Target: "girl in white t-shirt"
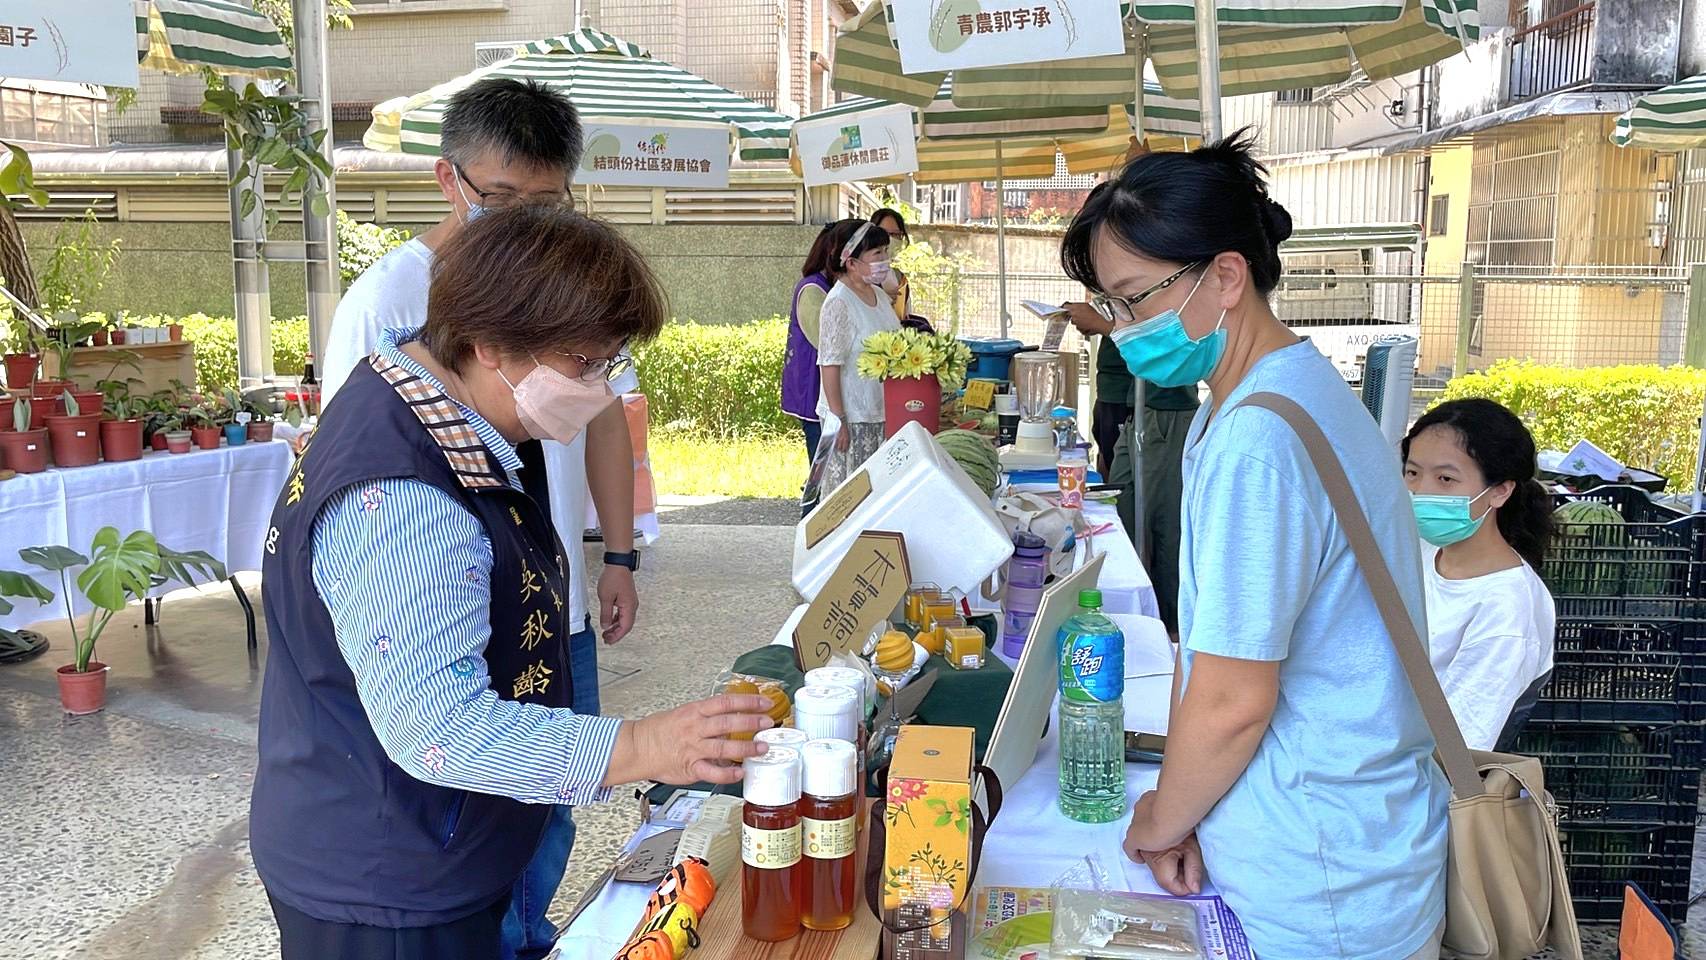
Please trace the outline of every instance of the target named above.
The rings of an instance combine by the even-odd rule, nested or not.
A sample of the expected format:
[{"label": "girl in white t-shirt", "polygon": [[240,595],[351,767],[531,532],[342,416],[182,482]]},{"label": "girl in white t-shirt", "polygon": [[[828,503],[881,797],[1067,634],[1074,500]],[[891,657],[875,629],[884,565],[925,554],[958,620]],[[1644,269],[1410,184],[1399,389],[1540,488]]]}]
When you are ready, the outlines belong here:
[{"label": "girl in white t-shirt", "polygon": [[1535,477],[1536,453],[1532,435],[1512,412],[1491,400],[1471,399],[1443,403],[1420,418],[1402,444],[1404,470],[1424,547],[1424,580],[1431,660],[1470,749],[1490,750],[1498,746],[1514,708],[1553,667],[1554,602],[1537,574],[1551,535],[1551,501]]},{"label": "girl in white t-shirt", "polygon": [[[884,407],[882,382],[860,375],[856,365],[865,340],[875,332],[899,330],[899,321],[882,285],[890,275],[890,235],[868,221],[851,221],[855,224],[838,251],[839,274],[820,311],[818,358],[821,380],[819,414],[824,424],[824,440],[834,445],[825,464],[821,490],[830,492],[874,454],[884,439]],[[832,425],[839,427],[832,435]]]}]

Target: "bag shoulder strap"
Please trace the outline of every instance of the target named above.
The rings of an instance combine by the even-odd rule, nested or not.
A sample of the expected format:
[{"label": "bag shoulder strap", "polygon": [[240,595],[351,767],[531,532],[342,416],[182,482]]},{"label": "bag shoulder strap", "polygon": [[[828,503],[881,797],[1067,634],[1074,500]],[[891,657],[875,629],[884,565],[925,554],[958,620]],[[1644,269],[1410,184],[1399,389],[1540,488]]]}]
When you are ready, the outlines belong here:
[{"label": "bag shoulder strap", "polygon": [[1366,582],[1370,588],[1399,659],[1436,743],[1437,755],[1457,798],[1465,799],[1483,794],[1484,786],[1418,632],[1340,460],[1315,420],[1297,402],[1276,393],[1255,393],[1238,405],[1263,408],[1282,418],[1298,436],[1315,469]]}]

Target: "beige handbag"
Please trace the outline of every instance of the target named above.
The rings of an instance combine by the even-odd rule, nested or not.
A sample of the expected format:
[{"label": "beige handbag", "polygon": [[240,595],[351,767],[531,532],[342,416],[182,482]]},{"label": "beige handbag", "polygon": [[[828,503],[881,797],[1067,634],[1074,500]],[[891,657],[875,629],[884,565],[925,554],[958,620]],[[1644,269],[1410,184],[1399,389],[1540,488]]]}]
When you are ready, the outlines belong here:
[{"label": "beige handbag", "polygon": [[1436,743],[1436,757],[1450,781],[1447,920],[1442,957],[1470,960],[1521,960],[1551,945],[1563,960],[1581,960],[1581,945],[1557,833],[1552,798],[1545,790],[1542,766],[1536,758],[1468,750],[1424,647],[1338,457],[1314,420],[1297,402],[1275,393],[1258,393],[1239,404],[1264,408],[1281,417],[1297,433],[1317,472],[1375,600]]}]

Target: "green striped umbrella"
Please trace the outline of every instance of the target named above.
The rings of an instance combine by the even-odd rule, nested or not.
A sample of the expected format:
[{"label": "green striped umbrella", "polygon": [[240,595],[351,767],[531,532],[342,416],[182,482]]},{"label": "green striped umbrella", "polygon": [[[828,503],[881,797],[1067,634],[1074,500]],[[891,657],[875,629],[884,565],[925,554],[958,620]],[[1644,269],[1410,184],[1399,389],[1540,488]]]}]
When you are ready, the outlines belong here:
[{"label": "green striped umbrella", "polygon": [[[1045,179],[1054,175],[1056,152],[1064,156],[1070,173],[1103,173],[1122,162],[1129,143],[1131,109],[1105,106],[1052,110],[1040,108],[970,109],[957,105],[951,81],[942,84],[935,98],[922,112],[922,131],[917,143],[919,169],[913,177],[920,182],[960,182],[997,179],[996,144],[1001,144],[1001,177],[1020,179]],[[1157,85],[1146,86],[1145,125],[1154,149],[1182,146],[1186,137],[1195,137],[1201,122],[1195,104],[1166,97]],[[862,97],[844,101],[804,118],[800,122],[849,117],[892,106],[886,101]]]},{"label": "green striped umbrella", "polygon": [[226,0],[134,0],[139,65],[177,74],[193,73],[206,66],[224,74],[270,79],[285,79],[292,70],[291,54],[273,21],[245,4]]},{"label": "green striped umbrella", "polygon": [[1706,74],[1695,76],[1642,96],[1632,109],[1617,117],[1611,139],[1619,146],[1631,146],[1662,150],[1680,150],[1706,146]]},{"label": "green striped umbrella", "polygon": [[[1478,0],[1231,0],[1219,3],[1222,96],[1228,96],[1335,83],[1347,79],[1357,65],[1373,80],[1396,76],[1455,54],[1479,36]],[[1114,105],[1129,100],[1137,67],[1134,51],[1124,55],[973,69],[955,72],[955,104],[968,107],[995,107],[1024,102],[1037,106]],[[889,26],[893,17],[884,1],[880,0],[843,26],[837,41],[833,82],[834,90],[923,106],[942,78],[941,74],[904,75]],[[1198,96],[1194,9],[1190,0],[1126,0],[1122,7],[1134,34],[1141,31],[1162,87],[1172,97],[1190,100]]]},{"label": "green striped umbrella", "polygon": [[395,98],[373,107],[373,121],[362,140],[370,149],[437,156],[443,113],[449,97],[470,84],[491,77],[537,80],[568,95],[584,120],[624,121],[727,125],[738,145],[739,156],[747,161],[787,159],[790,119],[670,64],[653,58],[643,48],[592,29],[582,29],[573,33],[520,46],[516,58],[476,70],[409,97]]}]

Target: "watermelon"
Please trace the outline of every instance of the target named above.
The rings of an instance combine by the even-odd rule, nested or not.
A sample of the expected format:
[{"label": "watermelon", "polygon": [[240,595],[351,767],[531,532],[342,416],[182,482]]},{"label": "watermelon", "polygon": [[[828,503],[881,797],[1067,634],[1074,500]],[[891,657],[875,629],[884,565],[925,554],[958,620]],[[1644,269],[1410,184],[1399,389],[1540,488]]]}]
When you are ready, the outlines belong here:
[{"label": "watermelon", "polygon": [[972,431],[955,429],[936,434],[935,439],[949,455],[987,496],[992,496],[999,482],[1000,471],[998,458],[995,448],[987,439]]},{"label": "watermelon", "polygon": [[1620,560],[1627,556],[1628,540],[1624,518],[1614,507],[1602,502],[1582,500],[1564,504],[1554,512],[1554,534],[1549,558],[1546,564],[1549,583],[1555,593],[1578,596],[1615,596],[1622,592],[1622,573]]}]

